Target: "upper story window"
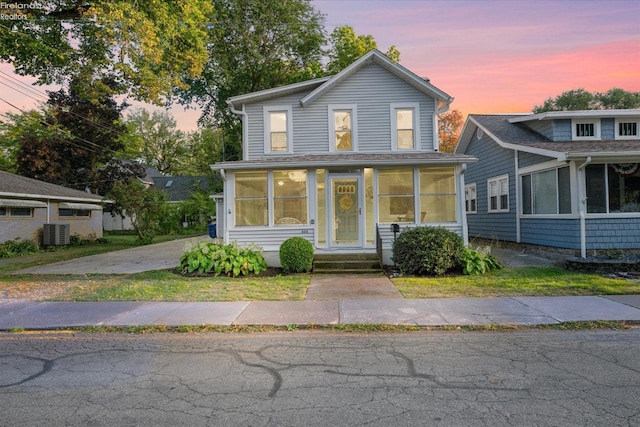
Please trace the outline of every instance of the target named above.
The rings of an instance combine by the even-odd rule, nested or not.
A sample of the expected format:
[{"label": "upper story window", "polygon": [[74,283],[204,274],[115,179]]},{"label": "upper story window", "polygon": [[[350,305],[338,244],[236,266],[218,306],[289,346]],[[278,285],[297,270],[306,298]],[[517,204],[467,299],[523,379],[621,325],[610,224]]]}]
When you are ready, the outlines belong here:
[{"label": "upper story window", "polygon": [[487,181],[488,185],[488,193],[489,199],[488,208],[488,212],[498,213],[501,212],[509,212],[509,182],[508,175],[492,178]]},{"label": "upper story window", "polygon": [[638,129],[639,119],[616,119],[615,131],[615,135],[616,139],[638,139],[639,137]]},{"label": "upper story window", "polygon": [[329,120],[330,130],[329,128],[330,151],[355,151],[357,143],[356,116],[356,109],[355,105],[329,105]]},{"label": "upper story window", "polygon": [[272,106],[264,108],[264,112],[265,134],[264,138],[265,142],[265,153],[287,153],[292,152],[291,141],[292,128],[291,119],[292,114],[290,106]]},{"label": "upper story window", "polygon": [[392,146],[393,150],[413,150],[417,149],[417,142],[419,139],[417,120],[419,116],[419,107],[417,103],[408,103],[406,104],[391,104],[391,126]]},{"label": "upper story window", "polygon": [[572,140],[595,140],[600,139],[600,131],[599,120],[572,120]]}]

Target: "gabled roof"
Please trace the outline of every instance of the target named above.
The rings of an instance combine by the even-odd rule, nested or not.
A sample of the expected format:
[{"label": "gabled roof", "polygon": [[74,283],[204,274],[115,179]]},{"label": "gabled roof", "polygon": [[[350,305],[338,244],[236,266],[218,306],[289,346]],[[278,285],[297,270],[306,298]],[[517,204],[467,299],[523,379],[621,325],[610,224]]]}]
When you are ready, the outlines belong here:
[{"label": "gabled roof", "polygon": [[62,200],[67,201],[102,202],[101,196],[33,179],[21,176],[4,171],[0,171],[0,197],[14,197],[40,199]]},{"label": "gabled roof", "polygon": [[153,183],[155,188],[166,193],[170,202],[182,201],[187,200],[196,189],[207,189],[209,185],[209,177],[205,176],[162,176],[160,177],[153,177]]},{"label": "gabled roof", "polygon": [[542,135],[530,129],[523,124],[527,118],[538,115],[507,114],[495,115],[478,115],[474,114],[468,116],[456,148],[455,153],[466,153],[469,145],[478,129],[480,129],[502,147],[509,149],[532,153],[549,157],[562,161],[585,158],[590,156],[603,159],[617,159],[640,156],[640,140],[611,140],[554,142]]},{"label": "gabled roof", "polygon": [[419,77],[404,67],[391,61],[386,55],[375,49],[373,49],[361,57],[303,98],[300,102],[301,106],[306,106],[310,104],[316,99],[349,77],[368,64],[374,63],[398,77],[423,93],[438,100],[439,106],[447,106],[455,99],[436,87],[430,84],[428,80]]},{"label": "gabled roof", "polygon": [[443,91],[434,86],[426,79],[419,77],[404,67],[391,61],[387,56],[377,50],[373,49],[335,75],[306,81],[229,98],[227,102],[232,108],[236,109],[244,104],[268,100],[283,96],[306,91],[312,91],[300,100],[300,106],[305,107],[368,64],[375,63],[425,94],[437,100],[439,109],[447,110],[449,105],[454,99]]},{"label": "gabled roof", "polygon": [[317,87],[329,80],[332,77],[324,77],[310,80],[287,85],[250,93],[231,97],[226,102],[234,108],[238,108],[243,104],[258,102],[276,98],[287,95],[308,91]]}]

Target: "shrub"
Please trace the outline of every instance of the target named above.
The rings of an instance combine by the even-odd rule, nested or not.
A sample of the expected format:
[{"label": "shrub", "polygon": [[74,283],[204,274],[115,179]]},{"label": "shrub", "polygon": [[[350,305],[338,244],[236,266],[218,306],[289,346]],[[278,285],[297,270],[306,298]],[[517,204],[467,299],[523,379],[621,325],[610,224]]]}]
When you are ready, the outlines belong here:
[{"label": "shrub", "polygon": [[280,247],[279,253],[280,263],[285,271],[298,273],[301,272],[309,272],[312,268],[314,252],[313,245],[307,240],[301,237],[295,236],[284,241]]},{"label": "shrub", "polygon": [[39,245],[35,241],[31,240],[22,240],[19,238],[7,241],[1,244],[0,245],[0,258],[8,258],[10,257],[26,255],[39,252],[40,250]]},{"label": "shrub", "polygon": [[463,251],[462,261],[463,269],[463,274],[469,275],[474,274],[483,274],[489,271],[503,268],[501,263],[494,257],[490,253],[490,247],[481,247],[476,250],[465,248]]},{"label": "shrub", "polygon": [[460,266],[464,247],[463,239],[454,232],[441,227],[416,227],[402,232],[393,245],[393,254],[392,258],[403,274],[422,275],[441,275],[452,269]]},{"label": "shrub", "polygon": [[182,273],[212,273],[217,276],[222,274],[234,277],[251,273],[258,274],[267,269],[267,265],[258,247],[241,247],[235,243],[224,245],[215,241],[212,242],[204,240],[198,241],[200,242],[188,244],[180,259],[180,263],[179,268]]}]

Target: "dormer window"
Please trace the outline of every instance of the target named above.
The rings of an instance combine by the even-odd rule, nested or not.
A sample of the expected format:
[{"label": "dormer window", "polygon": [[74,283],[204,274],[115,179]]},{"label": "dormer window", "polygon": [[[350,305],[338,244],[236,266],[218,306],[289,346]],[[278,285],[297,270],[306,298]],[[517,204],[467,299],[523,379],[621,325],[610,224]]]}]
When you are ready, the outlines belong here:
[{"label": "dormer window", "polygon": [[404,150],[414,150],[418,148],[419,135],[417,121],[419,114],[419,103],[404,103],[402,104],[391,104],[391,127],[392,149],[401,151]]},{"label": "dormer window", "polygon": [[639,137],[638,129],[639,119],[628,119],[616,119],[616,139],[638,139]]},{"label": "dormer window", "polygon": [[596,140],[600,139],[600,130],[599,121],[595,120],[572,120],[572,140]]},{"label": "dormer window", "polygon": [[356,151],[357,139],[357,133],[356,124],[357,122],[355,105],[329,105],[329,117],[330,151]]},{"label": "dormer window", "polygon": [[288,153],[292,152],[291,143],[291,135],[292,131],[291,120],[291,107],[287,106],[270,106],[264,108],[264,124],[265,130],[264,134],[265,146],[265,153]]}]

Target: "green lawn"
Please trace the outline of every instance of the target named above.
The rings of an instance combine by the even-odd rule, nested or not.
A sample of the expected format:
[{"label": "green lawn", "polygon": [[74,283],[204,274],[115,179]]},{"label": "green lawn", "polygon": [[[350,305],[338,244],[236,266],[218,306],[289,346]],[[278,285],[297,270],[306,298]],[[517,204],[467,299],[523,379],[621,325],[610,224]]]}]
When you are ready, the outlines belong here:
[{"label": "green lawn", "polygon": [[[303,274],[262,277],[187,277],[167,271],[158,271],[124,275],[11,275],[17,269],[138,246],[133,235],[108,235],[108,243],[64,248],[16,258],[0,259],[0,298],[27,298],[35,300],[80,301],[197,301],[303,300],[312,275]],[[555,268],[527,267],[523,268],[508,268],[481,275],[464,276],[460,275],[451,275],[440,277],[401,277],[392,280],[394,284],[405,298],[488,297],[495,296],[535,296],[640,294],[640,283],[590,274],[582,274]],[[153,241],[157,243],[186,236],[160,236]]]},{"label": "green lawn", "polygon": [[507,268],[490,272],[483,275],[431,277],[426,278],[422,277],[418,278],[410,277],[393,279],[394,284],[405,298],[477,297],[506,296],[553,296],[576,295],[607,295],[640,294],[640,283],[619,279],[614,279],[592,274],[585,274],[572,272],[558,268],[536,267],[526,267],[522,268]]}]

